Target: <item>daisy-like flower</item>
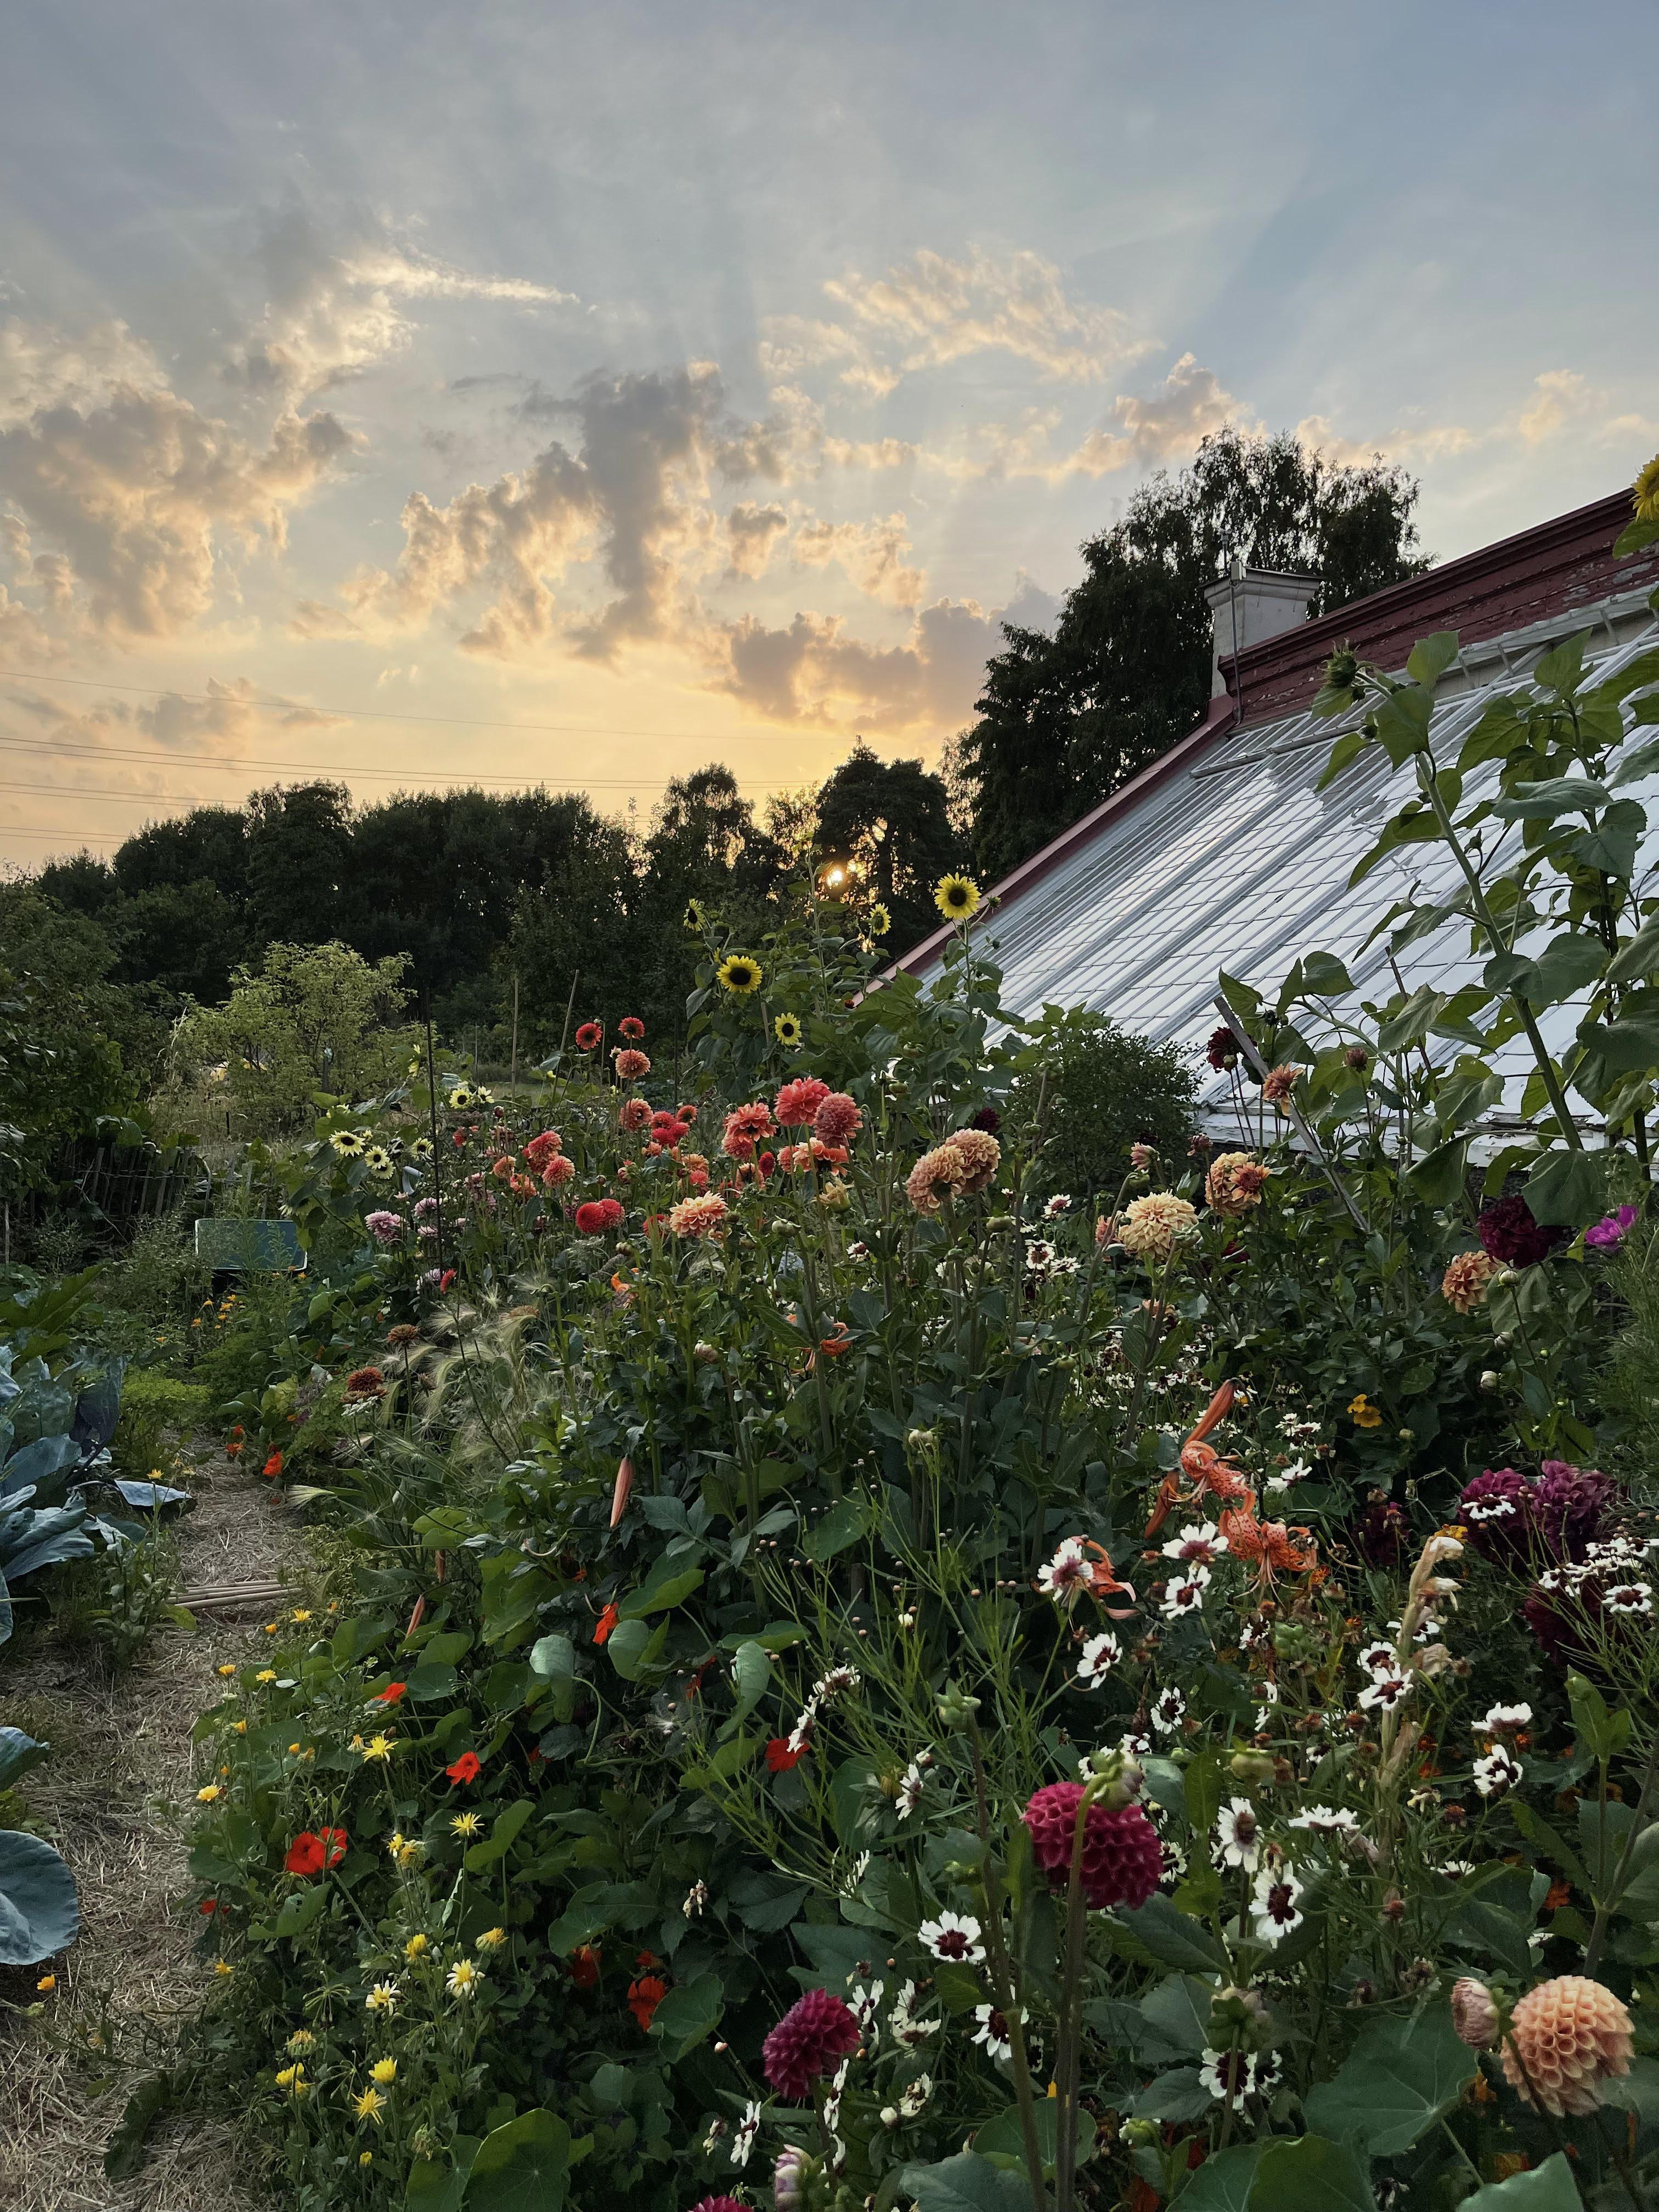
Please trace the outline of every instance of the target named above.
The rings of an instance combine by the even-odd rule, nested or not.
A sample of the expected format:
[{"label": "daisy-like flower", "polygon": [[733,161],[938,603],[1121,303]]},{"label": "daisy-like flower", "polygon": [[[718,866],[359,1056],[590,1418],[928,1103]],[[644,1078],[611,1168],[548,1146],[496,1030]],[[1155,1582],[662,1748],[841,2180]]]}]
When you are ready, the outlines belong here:
[{"label": "daisy-like flower", "polygon": [[1477,1733],[1492,1734],[1505,1734],[1526,1727],[1533,1719],[1533,1710],[1528,1704],[1523,1702],[1514,1705],[1495,1705],[1489,1709],[1478,1725]]},{"label": "daisy-like flower", "polygon": [[482,1933],[477,1939],[475,1948],[481,1952],[489,1953],[502,1948],[508,1939],[505,1927],[495,1926]]},{"label": "daisy-like flower", "polygon": [[375,2061],[369,2069],[371,2081],[382,2087],[388,2087],[395,2082],[398,2071],[398,2060],[390,2057]]},{"label": "daisy-like flower", "polygon": [[1302,1924],[1303,1916],[1297,1906],[1303,1889],[1287,1865],[1264,1867],[1255,1882],[1252,1899],[1254,1932],[1258,1938],[1275,1944]]},{"label": "daisy-like flower", "polygon": [[724,989],[733,995],[751,995],[757,990],[763,978],[761,964],[748,954],[735,954],[727,955],[717,971],[718,980]]},{"label": "daisy-like flower", "polygon": [[869,936],[878,939],[884,937],[891,928],[891,918],[889,908],[878,902],[872,905],[867,910],[865,919],[865,925]]},{"label": "daisy-like flower", "polygon": [[369,2123],[378,2126],[381,2124],[388,2100],[372,2082],[352,2100],[353,2112],[360,2123]]},{"label": "daisy-like flower", "polygon": [[922,2020],[915,2013],[917,1992],[915,1982],[908,1979],[902,1985],[888,2018],[888,2031],[895,2042],[907,2047],[919,2047],[940,2031],[942,2024],[939,2020]]},{"label": "daisy-like flower", "polygon": [[221,1785],[215,1784],[205,1785],[196,1793],[198,1802],[206,1804],[211,1804],[216,1802],[223,1793]]},{"label": "daisy-like flower", "polygon": [[429,1948],[429,1941],[425,1934],[417,1932],[408,1939],[404,1948],[405,1959],[413,1961],[424,1955]]},{"label": "daisy-like flower", "polygon": [[1287,1825],[1291,1828],[1325,1836],[1353,1834],[1358,1832],[1356,1814],[1346,1808],[1332,1808],[1322,1804],[1315,1804],[1292,1817]]},{"label": "daisy-like flower", "polygon": [[778,1042],[787,1049],[794,1049],[801,1044],[803,1035],[802,1026],[798,1018],[792,1013],[783,1013],[775,1018],[773,1025],[775,1036]]},{"label": "daisy-like flower", "polygon": [[1043,1218],[1054,1219],[1070,1212],[1073,1200],[1069,1194],[1057,1193],[1049,1198],[1043,1209]]},{"label": "daisy-like flower", "polygon": [[925,1779],[925,1766],[921,1761],[911,1759],[900,1783],[896,1801],[896,1814],[900,1820],[908,1819],[915,1814],[921,1803]]},{"label": "daisy-like flower", "polygon": [[471,2000],[476,1994],[482,1978],[478,1968],[468,1959],[458,1959],[452,1966],[446,1978],[445,1988],[451,1996],[459,2000]]},{"label": "daisy-like flower", "polygon": [[1636,520],[1646,522],[1659,522],[1659,455],[1656,455],[1639,471],[1633,489],[1633,509]]},{"label": "daisy-like flower", "polygon": [[302,2062],[297,2062],[292,2065],[277,2070],[274,2077],[276,2087],[298,2100],[307,2094],[309,2085],[304,2081],[304,2066]]},{"label": "daisy-like flower", "polygon": [[1522,1770],[1519,1762],[1507,1747],[1499,1744],[1484,1757],[1474,1762],[1473,1775],[1476,1789],[1484,1798],[1504,1795],[1522,1779]]},{"label": "daisy-like flower", "polygon": [[365,1162],[371,1172],[380,1176],[388,1176],[393,1172],[394,1162],[392,1154],[383,1146],[375,1145],[368,1146],[364,1154]]},{"label": "daisy-like flower", "polygon": [[[994,2061],[1006,2061],[1012,2057],[1012,2032],[1006,2015],[993,2005],[984,2004],[975,2008],[975,2030],[972,2039],[974,2043],[981,2046]],[[1022,2021],[1027,2016],[1022,2012]]]},{"label": "daisy-like flower", "polygon": [[366,1761],[384,1763],[390,1760],[397,1741],[381,1733],[376,1733],[362,1748],[362,1756]]},{"label": "daisy-like flower", "polygon": [[1209,1566],[1229,1549],[1228,1540],[1213,1522],[1207,1522],[1199,1524],[1188,1524],[1162,1547],[1164,1556],[1193,1565]]},{"label": "daisy-like flower", "polygon": [[394,1978],[374,1982],[365,1999],[365,2008],[374,2014],[390,2014],[395,2008],[401,1996],[400,1984]]},{"label": "daisy-like flower", "polygon": [[1235,1796],[1221,1810],[1215,1826],[1216,1851],[1224,1864],[1254,1873],[1261,1864],[1262,1847],[1259,1820],[1255,1808],[1248,1800]]},{"label": "daisy-like flower", "polygon": [[934,903],[946,922],[964,922],[971,919],[982,902],[979,887],[970,879],[960,875],[946,875],[939,881],[934,896]]},{"label": "daisy-like flower", "polygon": [[980,1922],[971,1916],[959,1916],[947,1910],[942,1911],[936,1920],[924,1921],[917,1929],[919,1940],[933,1958],[945,1961],[974,1964],[981,1963],[986,1955]]},{"label": "daisy-like flower", "polygon": [[1171,1578],[1165,1587],[1160,1608],[1166,1619],[1177,1620],[1199,1612],[1201,1607],[1204,1592],[1212,1579],[1209,1570],[1202,1566],[1189,1570],[1184,1576]]},{"label": "daisy-like flower", "polygon": [[1653,1612],[1652,1591],[1650,1583],[1638,1581],[1615,1584],[1607,1589],[1602,1600],[1604,1609],[1609,1613],[1626,1616],[1651,1615]]},{"label": "daisy-like flower", "polygon": [[1024,1268],[1027,1274],[1040,1277],[1049,1272],[1056,1257],[1054,1246],[1046,1239],[1027,1240],[1024,1254]]},{"label": "daisy-like flower", "polygon": [[1176,1688],[1170,1687],[1160,1692],[1151,1710],[1151,1722],[1154,1729],[1166,1735],[1178,1732],[1185,1718],[1186,1706],[1183,1694]]},{"label": "daisy-like flower", "polygon": [[482,1835],[483,1824],[480,1815],[471,1811],[464,1811],[452,1817],[449,1825],[453,1833],[464,1839],[470,1839]]},{"label": "daisy-like flower", "polygon": [[1087,1586],[1091,1571],[1083,1538],[1069,1537],[1062,1540],[1052,1559],[1038,1571],[1037,1589],[1058,1605],[1069,1607]]},{"label": "daisy-like flower", "polygon": [[749,2100],[744,2113],[733,2131],[730,2154],[731,2163],[735,2167],[741,2167],[747,2164],[758,2130],[761,2115],[761,2107],[757,2101]]},{"label": "daisy-like flower", "polygon": [[913,2118],[920,2115],[932,2097],[933,2086],[931,2075],[924,2074],[918,2076],[902,2093],[899,2101],[901,2117]]},{"label": "daisy-like flower", "polygon": [[860,1985],[851,1990],[846,2002],[866,2041],[866,2049],[873,2050],[878,2039],[878,2025],[880,2002],[884,1990],[884,1983],[878,1978],[867,1985]]},{"label": "daisy-like flower", "polygon": [[1389,1711],[1398,1706],[1410,1692],[1412,1684],[1409,1677],[1396,1674],[1378,1674],[1359,1694],[1358,1704],[1362,1710]]},{"label": "daisy-like flower", "polygon": [[1121,1656],[1121,1648],[1116,1637],[1108,1631],[1089,1639],[1085,1644],[1077,1664],[1076,1674],[1088,1687],[1097,1687],[1101,1686]]},{"label": "daisy-like flower", "polygon": [[1357,1662],[1363,1671],[1374,1675],[1398,1673],[1398,1662],[1394,1645],[1387,1641],[1376,1640],[1369,1644],[1359,1653]]},{"label": "daisy-like flower", "polygon": [[366,1149],[365,1139],[359,1132],[350,1129],[342,1129],[332,1133],[329,1140],[337,1156],[348,1158],[360,1156]]}]

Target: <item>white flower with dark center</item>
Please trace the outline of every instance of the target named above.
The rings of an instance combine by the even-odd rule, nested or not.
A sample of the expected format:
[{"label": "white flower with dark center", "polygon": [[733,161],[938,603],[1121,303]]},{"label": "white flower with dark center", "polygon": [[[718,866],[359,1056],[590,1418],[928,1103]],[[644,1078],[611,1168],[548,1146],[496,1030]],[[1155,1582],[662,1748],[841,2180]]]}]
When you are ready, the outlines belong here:
[{"label": "white flower with dark center", "polygon": [[1211,1580],[1210,1570],[1201,1566],[1190,1570],[1182,1577],[1172,1577],[1165,1586],[1160,1608],[1165,1618],[1177,1620],[1200,1612],[1205,1591]]},{"label": "white flower with dark center", "polygon": [[899,2101],[899,2111],[902,2118],[913,2118],[920,2115],[932,2097],[933,2086],[931,2076],[925,2074],[919,2076],[902,2092]]},{"label": "white flower with dark center", "polygon": [[1533,1719],[1533,1711],[1529,1704],[1523,1702],[1514,1705],[1495,1705],[1489,1709],[1477,1727],[1476,1733],[1488,1735],[1508,1734],[1526,1727]]},{"label": "white flower with dark center", "polygon": [[1507,1747],[1500,1744],[1474,1764],[1473,1773],[1476,1789],[1483,1797],[1502,1796],[1522,1779],[1522,1768]]},{"label": "white flower with dark center", "polygon": [[[989,2004],[975,2007],[975,2030],[972,2040],[982,2047],[994,2060],[1006,2061],[1012,2057],[1012,2037],[1008,2020],[1003,2012]],[[1022,2021],[1027,2016],[1022,2012]]]},{"label": "white flower with dark center", "polygon": [[1216,2101],[1237,2101],[1249,2093],[1250,2063],[1249,2055],[1242,2051],[1218,2051],[1206,2047],[1200,2055],[1200,2083]]},{"label": "white flower with dark center", "polygon": [[1121,1648],[1116,1637],[1109,1632],[1104,1632],[1087,1640],[1077,1663],[1076,1674],[1088,1687],[1099,1687],[1121,1657]]},{"label": "white flower with dark center", "polygon": [[1024,1258],[1025,1271],[1028,1274],[1039,1277],[1047,1273],[1053,1266],[1056,1255],[1054,1245],[1046,1240],[1037,1239],[1026,1242]]},{"label": "white flower with dark center", "polygon": [[1074,1255],[1061,1254],[1055,1256],[1048,1271],[1052,1277],[1068,1278],[1078,1275],[1080,1272],[1080,1262]]},{"label": "white flower with dark center", "polygon": [[973,1916],[959,1916],[947,1910],[941,1911],[937,1919],[923,1922],[918,1929],[918,1939],[933,1957],[942,1961],[973,1964],[981,1963],[986,1954],[982,1942],[981,1923]]},{"label": "white flower with dark center", "polygon": [[916,1812],[921,1799],[925,1778],[924,1765],[920,1761],[913,1759],[907,1767],[900,1784],[896,1801],[897,1817],[901,1820],[908,1819]]},{"label": "white flower with dark center", "polygon": [[1287,1865],[1265,1867],[1258,1875],[1253,1889],[1252,1907],[1255,1935],[1259,1938],[1275,1944],[1302,1924],[1303,1916],[1297,1907],[1302,1888]]},{"label": "white flower with dark center", "polygon": [[1462,1517],[1466,1523],[1480,1526],[1494,1523],[1516,1516],[1517,1510],[1515,1501],[1507,1496],[1495,1495],[1470,1502],[1462,1509]]},{"label": "white flower with dark center", "polygon": [[1194,1567],[1208,1567],[1229,1550],[1228,1541],[1214,1522],[1206,1522],[1200,1524],[1189,1524],[1162,1547],[1164,1555]]},{"label": "white flower with dark center", "polygon": [[1325,1836],[1350,1835],[1358,1832],[1356,1815],[1346,1808],[1332,1808],[1322,1804],[1315,1804],[1292,1817],[1287,1824],[1289,1827]]},{"label": "white flower with dark center", "polygon": [[758,2130],[761,2117],[761,2108],[758,2102],[750,2100],[746,2105],[744,2114],[734,2130],[730,2154],[731,2164],[736,2168],[746,2165]]},{"label": "white flower with dark center", "polygon": [[814,1686],[811,1696],[811,1702],[827,1704],[843,1692],[854,1690],[860,1686],[861,1676],[857,1668],[848,1664],[842,1664],[830,1670]]},{"label": "white flower with dark center", "polygon": [[1358,1655],[1358,1662],[1361,1671],[1373,1674],[1398,1673],[1398,1662],[1394,1644],[1377,1639],[1366,1646]]},{"label": "white flower with dark center", "polygon": [[846,1255],[850,1261],[861,1261],[869,1257],[869,1247],[860,1240],[850,1243],[846,1249]]},{"label": "white flower with dark center", "polygon": [[1608,1587],[1602,1600],[1605,1610],[1610,1613],[1625,1616],[1651,1615],[1653,1612],[1651,1587],[1646,1582],[1632,1582]]},{"label": "white flower with dark center", "polygon": [[1256,2096],[1267,2095],[1278,2083],[1282,2071],[1278,2053],[1274,2051],[1262,2051],[1252,2055],[1249,2063],[1249,2094]]},{"label": "white flower with dark center", "polygon": [[939,2032],[942,2023],[939,2020],[920,2020],[915,2014],[916,1984],[908,1979],[901,1987],[888,2018],[888,2029],[895,2042],[908,2047],[918,2047]]},{"label": "white flower with dark center", "polygon": [[1185,1700],[1180,1690],[1171,1687],[1162,1691],[1152,1706],[1150,1717],[1152,1728],[1162,1734],[1172,1734],[1180,1731],[1186,1712]]},{"label": "white flower with dark center", "polygon": [[1408,1677],[1395,1674],[1377,1675],[1359,1694],[1358,1704],[1363,1710],[1389,1711],[1398,1706],[1409,1693],[1412,1685]]},{"label": "white flower with dark center", "polygon": [[1069,1194],[1057,1193],[1048,1200],[1043,1209],[1043,1218],[1053,1219],[1066,1214],[1072,1208],[1073,1200]]},{"label": "white flower with dark center", "polygon": [[1154,1749],[1153,1739],[1143,1732],[1133,1731],[1125,1735],[1120,1741],[1118,1749],[1125,1759],[1137,1761],[1150,1754]]},{"label": "white flower with dark center", "polygon": [[847,2002],[869,2049],[874,2051],[878,2039],[878,2010],[885,1984],[878,1978],[866,1986],[860,1986],[850,1991]]},{"label": "white flower with dark center", "polygon": [[1089,1583],[1091,1569],[1083,1539],[1070,1536],[1060,1542],[1053,1558],[1038,1571],[1037,1589],[1058,1605],[1070,1607]]},{"label": "white flower with dark center", "polygon": [[1252,1872],[1260,1865],[1262,1848],[1258,1816],[1253,1806],[1245,1799],[1235,1796],[1222,1808],[1216,1823],[1216,1849],[1224,1864]]}]

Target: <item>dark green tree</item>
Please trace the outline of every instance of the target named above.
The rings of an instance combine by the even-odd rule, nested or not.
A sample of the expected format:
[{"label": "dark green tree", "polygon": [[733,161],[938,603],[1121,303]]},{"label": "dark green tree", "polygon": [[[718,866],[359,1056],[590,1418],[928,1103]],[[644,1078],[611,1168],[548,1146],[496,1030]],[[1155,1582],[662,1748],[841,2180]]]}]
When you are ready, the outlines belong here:
[{"label": "dark green tree", "polygon": [[320,781],[289,787],[277,786],[252,795],[246,814],[246,879],[251,938],[257,945],[276,941],[315,945],[338,938],[343,889],[353,865],[353,840],[349,792],[345,786]]},{"label": "dark green tree", "polygon": [[1003,875],[1185,736],[1203,715],[1210,692],[1212,641],[1205,592],[1236,553],[1249,565],[1317,576],[1313,611],[1322,613],[1401,580],[1429,565],[1415,553],[1417,482],[1380,460],[1361,467],[1332,463],[1287,435],[1252,441],[1230,428],[1206,437],[1188,468],[1173,477],[1162,471],[1134,494],[1121,522],[1082,547],[1086,574],[1066,597],[1052,634],[1007,626],[1007,649],[989,662],[977,721],[959,740],[955,766],[969,799],[976,865],[990,878]]},{"label": "dark green tree", "polygon": [[884,762],[860,738],[849,757],[828,778],[817,794],[813,853],[820,866],[850,866],[868,897],[887,906],[892,917],[895,945],[912,944],[938,921],[932,898],[938,879],[964,859],[963,843],[951,827],[945,783],[917,759]]}]

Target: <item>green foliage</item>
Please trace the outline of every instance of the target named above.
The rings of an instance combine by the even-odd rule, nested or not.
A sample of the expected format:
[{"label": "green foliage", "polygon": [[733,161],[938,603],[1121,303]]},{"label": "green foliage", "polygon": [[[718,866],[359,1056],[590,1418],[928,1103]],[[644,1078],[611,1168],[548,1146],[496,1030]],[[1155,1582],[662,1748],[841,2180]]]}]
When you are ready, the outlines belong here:
[{"label": "green foliage", "polygon": [[1157,1044],[1123,1031],[1104,1017],[1048,1007],[1043,1014],[1010,1103],[1013,1125],[1031,1127],[1042,1143],[1033,1171],[1035,1184],[1044,1192],[1064,1191],[1079,1197],[1114,1197],[1130,1172],[1129,1146],[1139,1142],[1151,1146],[1166,1167],[1185,1159],[1197,1086],[1193,1073],[1174,1045]]},{"label": "green foliage", "polygon": [[43,1839],[17,1830],[0,1829],[0,1966],[35,1964],[69,1947],[79,1929],[78,1898],[73,1877],[60,1854]]}]

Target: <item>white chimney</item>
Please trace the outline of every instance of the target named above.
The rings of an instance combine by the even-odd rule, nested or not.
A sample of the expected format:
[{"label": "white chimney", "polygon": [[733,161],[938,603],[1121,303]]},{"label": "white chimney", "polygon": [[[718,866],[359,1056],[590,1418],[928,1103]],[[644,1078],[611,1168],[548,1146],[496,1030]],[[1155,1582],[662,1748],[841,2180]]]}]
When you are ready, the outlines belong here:
[{"label": "white chimney", "polygon": [[1213,624],[1213,669],[1212,697],[1220,696],[1226,690],[1219,660],[1280,634],[1309,618],[1310,603],[1319,591],[1319,578],[1245,567],[1236,556],[1228,574],[1206,588],[1206,594]]}]

